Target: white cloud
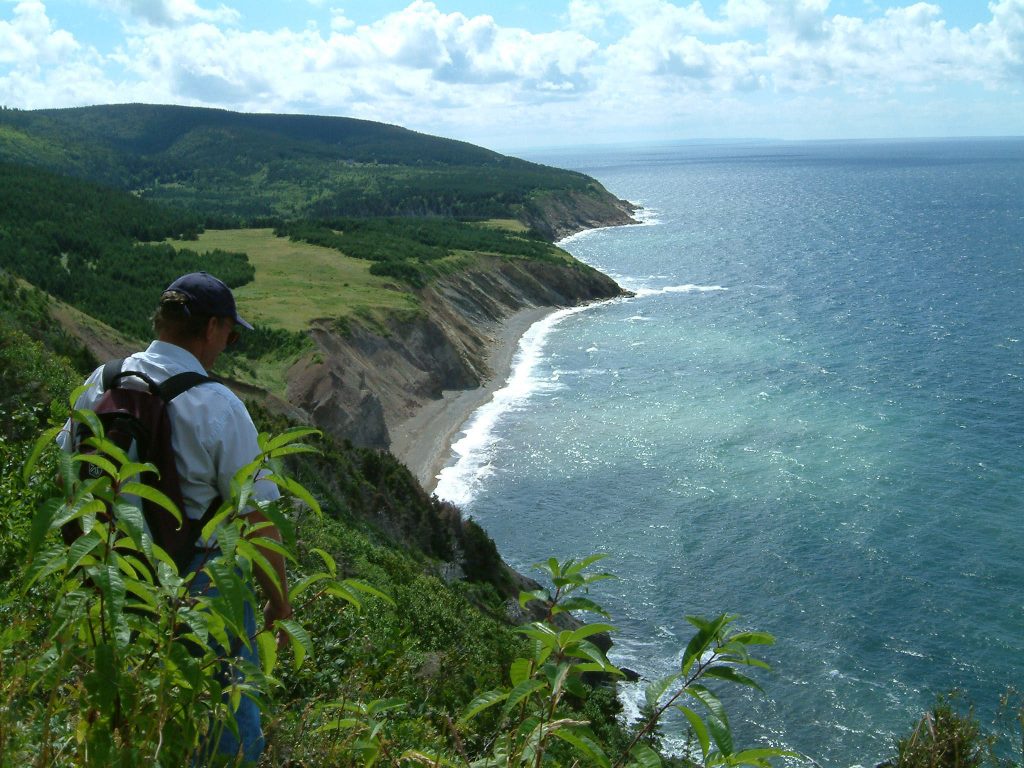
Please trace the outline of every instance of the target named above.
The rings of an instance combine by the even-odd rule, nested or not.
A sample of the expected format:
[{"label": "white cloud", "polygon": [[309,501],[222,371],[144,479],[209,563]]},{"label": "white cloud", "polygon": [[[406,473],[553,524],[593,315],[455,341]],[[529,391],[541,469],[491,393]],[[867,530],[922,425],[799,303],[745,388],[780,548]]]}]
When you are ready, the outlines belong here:
[{"label": "white cloud", "polygon": [[241,16],[237,10],[221,5],[214,9],[205,9],[193,0],[103,0],[104,7],[117,11],[133,21],[158,27],[175,27],[198,22],[205,22],[223,24],[236,24]]},{"label": "white cloud", "polygon": [[66,31],[54,29],[52,22],[47,16],[45,6],[37,0],[24,0],[14,6],[11,22],[0,20],[0,65],[27,65],[31,67],[57,64],[76,53],[81,48],[72,35]]},{"label": "white cloud", "polygon": [[570,29],[584,33],[599,32],[604,31],[607,14],[600,3],[593,0],[570,0],[568,11],[566,15],[567,23]]},{"label": "white cloud", "polygon": [[[211,105],[250,111],[292,111],[353,115],[461,137],[530,130],[589,136],[600,121],[628,130],[657,127],[691,134],[702,126],[748,124],[787,126],[773,112],[798,103],[801,114],[832,122],[844,99],[877,118],[910,94],[948,93],[949,84],[1013,93],[1024,89],[1024,0],[993,0],[989,16],[969,29],[950,28],[938,4],[913,2],[859,18],[830,12],[827,0],[567,0],[561,29],[542,33],[498,23],[492,16],[442,12],[435,3],[417,0],[368,24],[356,25],[341,8],[329,7],[329,25],[261,30],[241,29],[237,10],[205,0],[113,0],[124,21],[122,43],[100,54],[54,24],[41,0],[21,0],[0,24],[0,102],[27,107],[122,101],[145,101]],[[940,113],[956,100],[946,96],[935,110],[919,109],[919,115]]]}]

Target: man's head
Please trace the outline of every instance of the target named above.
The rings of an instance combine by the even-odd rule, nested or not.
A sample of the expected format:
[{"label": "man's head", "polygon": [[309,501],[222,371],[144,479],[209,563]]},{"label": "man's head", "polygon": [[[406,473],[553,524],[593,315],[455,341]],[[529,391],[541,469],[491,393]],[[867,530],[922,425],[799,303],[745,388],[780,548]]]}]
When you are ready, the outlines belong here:
[{"label": "man's head", "polygon": [[205,272],[197,272],[184,275],[173,281],[161,295],[159,304],[152,321],[158,338],[185,348],[194,354],[207,369],[211,368],[218,355],[238,338],[236,324],[251,330],[253,326],[238,315],[235,300],[231,291],[221,280]]}]

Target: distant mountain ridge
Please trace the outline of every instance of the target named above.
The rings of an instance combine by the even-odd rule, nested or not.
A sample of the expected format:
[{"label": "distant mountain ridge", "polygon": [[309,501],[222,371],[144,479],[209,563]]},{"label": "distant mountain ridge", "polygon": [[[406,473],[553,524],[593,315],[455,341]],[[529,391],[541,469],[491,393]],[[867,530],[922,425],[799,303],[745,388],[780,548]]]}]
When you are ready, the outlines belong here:
[{"label": "distant mountain ridge", "polygon": [[70,108],[34,110],[5,110],[0,116],[0,122],[67,143],[98,144],[129,156],[156,156],[169,151],[188,134],[203,130],[235,131],[251,140],[270,139],[294,150],[304,146],[307,152],[367,163],[410,164],[426,159],[442,165],[484,165],[504,159],[499,153],[459,141],[430,136],[397,126],[352,118],[293,114],[238,113],[220,109],[168,105],[120,104]]},{"label": "distant mountain ridge", "polygon": [[30,111],[7,109],[0,111],[0,161],[31,165],[128,190],[145,197],[201,211],[211,225],[243,225],[262,219],[328,219],[340,216],[440,216],[465,219],[514,217],[553,240],[567,227],[550,222],[546,211],[580,205],[588,210],[588,222],[628,223],[630,207],[588,176],[512,158],[465,142],[431,136],[395,126],[350,118],[278,114],[245,114],[216,109],[158,105],[128,104]]}]

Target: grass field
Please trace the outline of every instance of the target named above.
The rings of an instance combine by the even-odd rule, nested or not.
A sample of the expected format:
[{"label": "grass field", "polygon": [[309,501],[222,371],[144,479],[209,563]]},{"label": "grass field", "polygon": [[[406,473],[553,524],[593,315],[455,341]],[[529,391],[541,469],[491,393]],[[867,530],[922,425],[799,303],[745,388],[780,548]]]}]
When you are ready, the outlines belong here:
[{"label": "grass field", "polygon": [[529,228],[523,223],[516,219],[491,219],[477,222],[478,225],[493,229],[501,229],[516,233],[523,233],[527,232]]},{"label": "grass field", "polygon": [[240,314],[253,322],[293,331],[304,331],[312,320],[322,318],[342,318],[354,315],[376,314],[382,310],[414,310],[418,306],[416,297],[409,291],[396,286],[393,279],[369,274],[370,262],[346,257],[334,250],[277,237],[269,229],[207,230],[195,241],[171,241],[174,246],[204,252],[217,249],[246,253],[255,270],[255,280],[235,291]]}]

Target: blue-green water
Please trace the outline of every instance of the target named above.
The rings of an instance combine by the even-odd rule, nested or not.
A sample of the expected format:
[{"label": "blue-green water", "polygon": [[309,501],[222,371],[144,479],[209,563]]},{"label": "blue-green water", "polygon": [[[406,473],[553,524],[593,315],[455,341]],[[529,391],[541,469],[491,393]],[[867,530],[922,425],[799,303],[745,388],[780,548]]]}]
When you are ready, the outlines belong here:
[{"label": "blue-green water", "polygon": [[621,576],[597,593],[619,627],[613,659],[651,678],[671,672],[688,635],[685,614],[739,613],[744,625],[774,633],[779,643],[766,654],[775,671],[761,678],[767,696],[727,696],[742,741],[786,744],[830,765],[876,764],[940,692],[964,689],[987,722],[1005,688],[1024,679],[1024,139],[899,143],[813,143],[580,150],[529,158],[588,172],[617,195],[644,205],[647,225],[592,231],[566,241],[565,248],[637,292],[637,297],[558,315],[528,333],[511,385],[475,417],[437,489],[486,526],[507,559],[522,569],[545,557],[609,553],[604,566]]}]

